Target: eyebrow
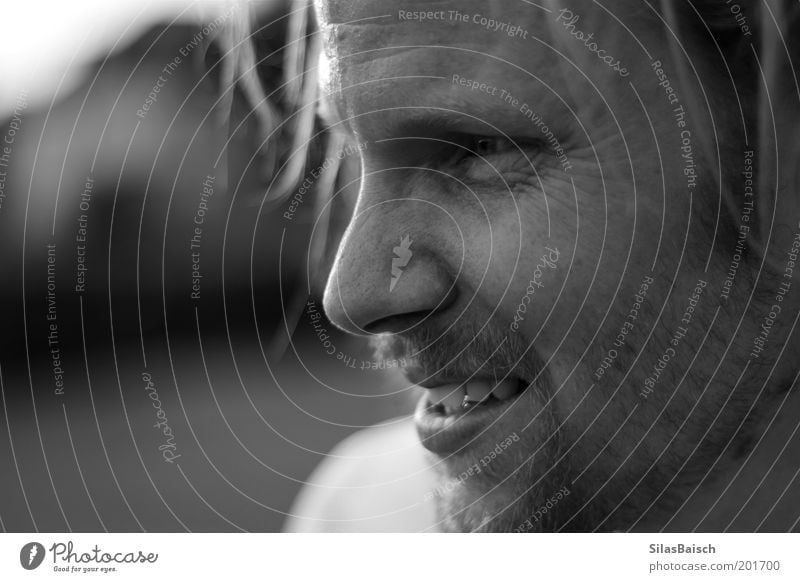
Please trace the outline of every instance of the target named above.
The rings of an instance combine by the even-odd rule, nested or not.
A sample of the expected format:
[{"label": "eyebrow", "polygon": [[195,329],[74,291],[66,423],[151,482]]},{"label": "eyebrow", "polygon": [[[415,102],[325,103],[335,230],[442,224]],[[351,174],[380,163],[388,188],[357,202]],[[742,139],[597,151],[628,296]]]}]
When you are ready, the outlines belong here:
[{"label": "eyebrow", "polygon": [[[370,122],[373,137],[378,140],[395,137],[431,136],[443,133],[469,133],[481,135],[512,135],[526,134],[527,125],[507,118],[506,113],[491,103],[475,98],[472,94],[458,95],[442,88],[432,89],[429,94],[434,96],[438,102],[418,106],[404,105],[400,106],[388,104],[384,107],[371,110],[369,114],[379,114],[386,111],[392,111],[391,116],[371,117]],[[341,99],[341,95],[326,94],[320,96],[319,115],[326,127],[337,128],[350,134],[354,133],[353,120],[341,113],[345,104]]]},{"label": "eyebrow", "polygon": [[404,112],[381,121],[379,125],[381,135],[388,137],[409,136],[427,136],[445,133],[470,133],[484,135],[500,135],[504,132],[511,135],[519,132],[520,124],[507,122],[504,124],[502,119],[492,118],[492,113],[497,113],[497,109],[474,101],[454,100],[446,96],[440,104],[405,108],[390,108],[396,112]]}]

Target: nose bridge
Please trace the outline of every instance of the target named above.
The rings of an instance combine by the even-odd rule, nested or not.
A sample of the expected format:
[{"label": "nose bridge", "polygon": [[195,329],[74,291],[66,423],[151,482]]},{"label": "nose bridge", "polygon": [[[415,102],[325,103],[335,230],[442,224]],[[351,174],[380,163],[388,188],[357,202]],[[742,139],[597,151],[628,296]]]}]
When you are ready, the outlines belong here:
[{"label": "nose bridge", "polygon": [[325,309],[332,322],[343,329],[358,334],[394,331],[407,325],[412,314],[418,318],[437,308],[450,291],[450,284],[441,254],[437,250],[437,229],[432,222],[447,220],[446,216],[439,216],[434,205],[421,199],[383,196],[364,196],[363,191],[350,224],[342,240],[325,292]]}]

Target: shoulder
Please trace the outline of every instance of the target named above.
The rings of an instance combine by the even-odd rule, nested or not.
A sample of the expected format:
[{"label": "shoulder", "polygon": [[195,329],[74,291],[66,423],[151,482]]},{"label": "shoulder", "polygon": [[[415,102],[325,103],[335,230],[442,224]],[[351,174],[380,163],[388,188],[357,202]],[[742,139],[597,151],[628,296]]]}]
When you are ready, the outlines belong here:
[{"label": "shoulder", "polygon": [[402,418],[356,432],[336,446],[314,471],[293,505],[285,526],[287,532],[411,532],[435,530],[435,516],[431,492],[435,486],[432,471],[411,419]]}]

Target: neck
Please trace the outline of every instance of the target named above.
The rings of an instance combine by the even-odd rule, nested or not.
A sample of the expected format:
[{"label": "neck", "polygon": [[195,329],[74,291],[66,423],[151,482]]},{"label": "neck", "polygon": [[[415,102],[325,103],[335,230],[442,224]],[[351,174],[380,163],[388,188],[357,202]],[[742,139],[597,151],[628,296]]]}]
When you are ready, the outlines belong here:
[{"label": "neck", "polygon": [[800,431],[800,384],[798,371],[785,388],[780,390],[768,413],[748,427],[746,423],[741,430],[747,430],[751,437],[738,447],[735,442],[721,455],[716,464],[691,492],[674,515],[660,520],[659,524],[644,525],[641,530],[688,531],[779,532],[800,531]]}]

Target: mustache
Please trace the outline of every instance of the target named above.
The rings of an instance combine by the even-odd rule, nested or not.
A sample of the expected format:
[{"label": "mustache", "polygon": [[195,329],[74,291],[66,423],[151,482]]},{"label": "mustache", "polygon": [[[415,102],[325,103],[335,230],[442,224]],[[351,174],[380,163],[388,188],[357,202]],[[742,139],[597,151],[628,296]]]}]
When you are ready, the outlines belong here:
[{"label": "mustache", "polygon": [[504,333],[490,322],[483,325],[468,323],[453,325],[444,330],[436,326],[419,326],[411,330],[397,334],[381,334],[370,339],[370,343],[377,360],[405,359],[408,364],[405,370],[424,375],[416,381],[431,378],[444,381],[462,380],[471,377],[493,377],[500,380],[508,376],[515,376],[529,382],[538,377],[537,382],[543,378],[544,363],[531,344],[527,343],[519,333]]}]

